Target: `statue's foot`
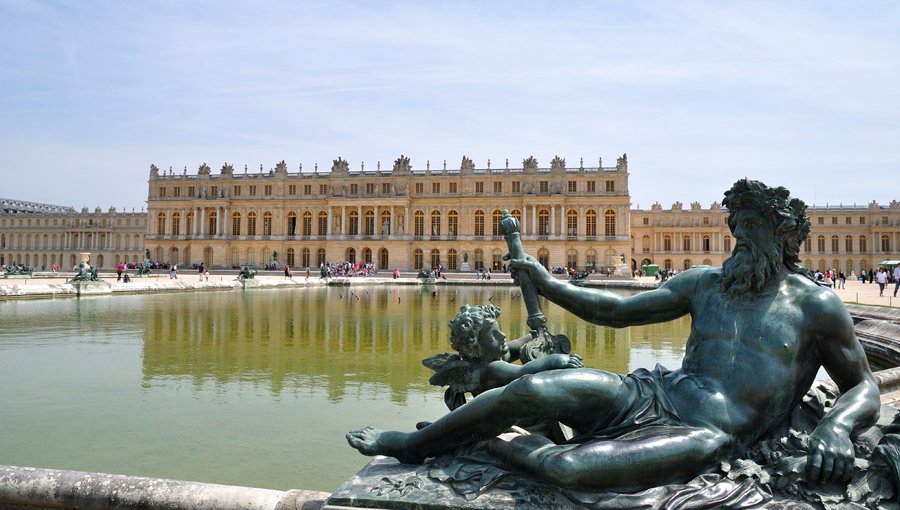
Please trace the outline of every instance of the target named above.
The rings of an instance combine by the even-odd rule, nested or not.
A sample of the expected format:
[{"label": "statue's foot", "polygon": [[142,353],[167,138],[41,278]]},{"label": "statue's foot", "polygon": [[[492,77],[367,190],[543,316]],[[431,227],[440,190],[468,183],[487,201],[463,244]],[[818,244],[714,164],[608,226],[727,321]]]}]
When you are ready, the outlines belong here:
[{"label": "statue's foot", "polygon": [[382,455],[394,457],[404,463],[413,464],[421,464],[426,456],[408,452],[406,448],[406,434],[399,432],[383,431],[368,426],[363,429],[349,432],[345,436],[349,444],[363,454],[369,456]]}]

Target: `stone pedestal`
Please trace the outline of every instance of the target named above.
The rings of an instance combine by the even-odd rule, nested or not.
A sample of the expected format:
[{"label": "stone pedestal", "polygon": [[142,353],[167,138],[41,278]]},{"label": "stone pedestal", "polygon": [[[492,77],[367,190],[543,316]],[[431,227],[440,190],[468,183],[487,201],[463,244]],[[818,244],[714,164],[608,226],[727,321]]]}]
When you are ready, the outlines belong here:
[{"label": "stone pedestal", "polygon": [[467,273],[472,271],[472,270],[468,262],[463,262],[460,268],[460,272]]},{"label": "stone pedestal", "polygon": [[88,295],[103,295],[112,293],[112,286],[108,283],[104,281],[77,281],[72,283],[75,289],[77,296]]},{"label": "stone pedestal", "polygon": [[246,278],[241,280],[242,285],[244,289],[258,288],[261,284],[259,280],[252,278]]}]

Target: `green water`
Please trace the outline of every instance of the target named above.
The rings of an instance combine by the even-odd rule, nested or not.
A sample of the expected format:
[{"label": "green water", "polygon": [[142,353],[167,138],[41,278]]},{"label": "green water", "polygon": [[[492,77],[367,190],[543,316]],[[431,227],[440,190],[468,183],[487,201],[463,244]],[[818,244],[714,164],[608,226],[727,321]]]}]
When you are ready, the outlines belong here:
[{"label": "green water", "polygon": [[[437,287],[436,295],[417,287],[378,287],[259,290],[0,302],[0,464],[103,472],[281,489],[299,488],[332,491],[368,461],[345,444],[344,432],[367,425],[410,431],[418,420],[433,420],[445,412],[441,389],[428,385],[429,370],[420,363],[424,357],[449,350],[448,322],[462,304],[496,304],[504,311],[499,324],[511,339],[524,334],[526,313],[517,288]],[[567,335],[588,366],[623,372],[660,363],[671,368],[679,366],[690,323],[687,318],[664,324],[616,330],[589,325],[545,301],[550,331]]]}]

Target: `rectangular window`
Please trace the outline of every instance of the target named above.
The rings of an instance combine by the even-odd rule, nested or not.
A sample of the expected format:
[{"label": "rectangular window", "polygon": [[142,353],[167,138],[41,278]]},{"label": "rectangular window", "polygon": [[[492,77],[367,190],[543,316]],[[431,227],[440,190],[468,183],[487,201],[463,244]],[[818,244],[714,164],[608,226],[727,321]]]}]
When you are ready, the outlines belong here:
[{"label": "rectangular window", "polygon": [[180,192],[181,188],[180,187],[176,187],[174,188],[173,189],[173,193],[175,197],[180,197],[181,193]]},{"label": "rectangular window", "polygon": [[846,217],[845,220],[845,224],[850,225],[852,224],[852,218],[850,217]]},{"label": "rectangular window", "polygon": [[327,195],[328,193],[328,185],[324,184],[320,184],[319,187],[319,194],[322,195]]},{"label": "rectangular window", "polygon": [[166,195],[166,188],[164,187],[160,187],[159,190],[159,197],[165,197]]},{"label": "rectangular window", "polygon": [[272,185],[265,185],[264,188],[264,195],[267,196],[271,196],[272,194]]},{"label": "rectangular window", "polygon": [[540,193],[547,193],[549,188],[549,184],[548,181],[539,181],[539,189]]},{"label": "rectangular window", "polygon": [[521,182],[519,181],[513,181],[512,184],[512,192],[515,193],[520,193],[521,191]]},{"label": "rectangular window", "polygon": [[255,196],[256,194],[256,185],[250,185],[249,188],[249,195],[251,196]]},{"label": "rectangular window", "polygon": [[615,181],[610,180],[606,180],[606,192],[610,193],[615,192]]},{"label": "rectangular window", "polygon": [[642,223],[644,225],[649,225],[649,218],[645,217],[644,216]]},{"label": "rectangular window", "polygon": [[838,219],[835,215],[833,218],[832,216],[832,223],[833,225],[837,225],[838,223]]},{"label": "rectangular window", "polygon": [[457,189],[457,184],[456,182],[453,182],[449,183],[449,192],[454,194],[458,192]]},{"label": "rectangular window", "polygon": [[480,181],[477,181],[475,184],[475,193],[483,193],[483,185],[484,183]]},{"label": "rectangular window", "polygon": [[710,220],[709,217],[703,217],[703,225],[708,225],[710,224]]},{"label": "rectangular window", "polygon": [[356,183],[352,183],[350,186],[350,194],[353,195],[359,194],[358,193],[358,184]]},{"label": "rectangular window", "polygon": [[188,186],[188,197],[194,197],[195,195],[195,187],[193,186]]},{"label": "rectangular window", "polygon": [[424,192],[424,184],[420,182],[416,182],[418,183],[415,183],[415,193],[418,194],[423,194]]},{"label": "rectangular window", "polygon": [[866,223],[865,218],[865,216],[860,216],[859,219],[859,224],[861,224],[861,225]]},{"label": "rectangular window", "polygon": [[824,225],[824,217],[817,217],[817,223],[820,225]]},{"label": "rectangular window", "polygon": [[495,181],[493,184],[493,189],[494,193],[502,193],[502,182],[500,181]]},{"label": "rectangular window", "polygon": [[382,187],[381,185],[383,195],[389,195],[390,193],[390,183],[382,183]]},{"label": "rectangular window", "polygon": [[241,187],[240,185],[237,185],[233,186],[233,196],[241,196]]},{"label": "rectangular window", "polygon": [[596,181],[591,180],[593,181],[587,181],[587,192],[592,193],[596,192]]},{"label": "rectangular window", "polygon": [[375,183],[366,183],[366,194],[369,195],[374,195],[375,193]]},{"label": "rectangular window", "polygon": [[577,190],[577,182],[575,181],[568,181],[568,192],[571,193],[575,193]]},{"label": "rectangular window", "polygon": [[432,183],[432,194],[440,194],[440,190],[441,188],[440,183],[436,182],[434,183]]},{"label": "rectangular window", "polygon": [[211,196],[214,197],[219,197],[218,186],[212,186],[211,189]]}]

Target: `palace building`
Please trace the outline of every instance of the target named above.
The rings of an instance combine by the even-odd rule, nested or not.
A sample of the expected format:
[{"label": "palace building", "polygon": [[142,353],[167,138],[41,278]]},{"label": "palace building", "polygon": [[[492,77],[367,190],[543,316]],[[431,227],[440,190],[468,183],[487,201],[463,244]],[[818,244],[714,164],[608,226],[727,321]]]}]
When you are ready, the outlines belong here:
[{"label": "palace building", "polygon": [[500,268],[508,248],[498,228],[503,209],[519,219],[525,249],[547,266],[613,268],[631,257],[627,157],[623,155],[614,166],[566,166],[566,161],[558,156],[543,168],[533,156],[524,160],[521,167],[498,166],[478,168],[465,156],[458,168],[439,167],[413,168],[408,157],[398,157],[391,169],[351,168],[339,157],[328,171],[289,172],[284,161],[269,171],[237,172],[227,163],[215,175],[205,163],[195,175],[166,173],[151,165],[148,200],[149,226],[145,242],[154,260],[180,264],[203,263],[212,268],[235,267],[245,264],[287,264],[293,267],[315,267],[332,262],[370,262],[383,269],[413,270],[440,265],[449,270],[460,269],[466,257],[470,268]]},{"label": "palace building", "polygon": [[[811,222],[811,232],[800,252],[801,264],[808,269],[825,271],[831,269],[843,272],[848,276],[875,268],[884,260],[900,260],[900,202],[895,200],[886,206],[873,202],[867,205],[841,205],[811,206],[806,210]],[[664,210],[657,202],[649,210],[631,209],[630,216],[634,267],[652,263],[670,269],[687,269],[695,265],[707,265],[720,266],[731,254],[734,242],[727,224],[727,212],[717,201],[705,210],[696,201],[685,210],[680,202],[675,202],[670,209]]]},{"label": "palace building", "polygon": [[144,238],[147,227],[147,212],[118,212],[114,207],[105,212],[98,208],[92,211],[84,207],[80,212],[71,207],[4,199],[0,199],[0,264],[25,264],[37,271],[50,270],[52,265],[59,265],[64,270],[70,270],[81,260],[80,253],[91,252],[91,264],[101,267],[114,267],[120,262],[141,262],[144,257]]}]

